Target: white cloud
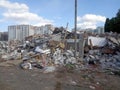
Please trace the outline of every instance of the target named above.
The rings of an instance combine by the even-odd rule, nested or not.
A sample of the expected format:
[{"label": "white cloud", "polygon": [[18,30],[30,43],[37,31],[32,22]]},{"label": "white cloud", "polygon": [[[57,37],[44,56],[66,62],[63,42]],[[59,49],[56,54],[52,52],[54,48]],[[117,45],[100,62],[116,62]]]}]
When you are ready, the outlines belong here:
[{"label": "white cloud", "polygon": [[12,3],[7,0],[0,0],[0,7],[7,9],[8,11],[19,12],[24,12],[29,10],[29,7],[28,6],[24,4],[20,4],[16,2],[14,3]]},{"label": "white cloud", "polygon": [[8,0],[0,0],[0,7],[5,9],[5,13],[4,11],[3,15],[6,20],[10,20],[16,23],[17,24],[27,24],[42,25],[47,24],[51,24],[54,22],[51,20],[49,20],[37,15],[37,14],[29,12],[29,8],[26,4],[22,4],[18,3],[17,2],[13,3]]},{"label": "white cloud", "polygon": [[84,22],[82,23],[78,23],[77,26],[83,29],[91,28],[94,29],[96,28],[96,23],[88,22]]},{"label": "white cloud", "polygon": [[78,22],[77,26],[83,29],[91,28],[94,29],[96,28],[98,23],[104,23],[106,19],[106,17],[104,16],[97,15],[91,14],[87,14],[81,17],[78,16],[77,18],[77,22]]}]

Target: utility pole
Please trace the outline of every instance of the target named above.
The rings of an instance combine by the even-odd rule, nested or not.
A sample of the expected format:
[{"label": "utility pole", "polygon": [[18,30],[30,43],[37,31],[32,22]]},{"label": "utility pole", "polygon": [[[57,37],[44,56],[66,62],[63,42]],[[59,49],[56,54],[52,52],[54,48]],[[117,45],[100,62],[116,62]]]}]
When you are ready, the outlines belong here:
[{"label": "utility pole", "polygon": [[77,32],[76,34],[77,28],[77,0],[75,0],[75,23],[74,21],[75,25],[74,28],[75,26],[75,52],[74,53],[76,58],[77,46]]}]

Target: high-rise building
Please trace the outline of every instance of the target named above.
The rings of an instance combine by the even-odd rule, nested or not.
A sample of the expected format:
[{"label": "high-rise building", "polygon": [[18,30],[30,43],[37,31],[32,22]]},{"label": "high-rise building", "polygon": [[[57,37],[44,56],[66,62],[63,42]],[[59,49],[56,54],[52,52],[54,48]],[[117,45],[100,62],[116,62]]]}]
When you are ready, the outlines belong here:
[{"label": "high-rise building", "polygon": [[34,34],[34,26],[30,25],[11,25],[13,26],[8,26],[8,32],[9,40],[15,40],[13,39],[20,40],[24,40],[25,38],[26,37]]},{"label": "high-rise building", "polygon": [[12,40],[21,40],[19,41],[26,39],[24,38],[35,34],[42,34],[40,35],[47,34],[52,34],[52,33],[54,29],[53,25],[47,24],[48,25],[37,27],[39,26],[25,25],[14,25],[8,26],[8,31],[9,41]]}]

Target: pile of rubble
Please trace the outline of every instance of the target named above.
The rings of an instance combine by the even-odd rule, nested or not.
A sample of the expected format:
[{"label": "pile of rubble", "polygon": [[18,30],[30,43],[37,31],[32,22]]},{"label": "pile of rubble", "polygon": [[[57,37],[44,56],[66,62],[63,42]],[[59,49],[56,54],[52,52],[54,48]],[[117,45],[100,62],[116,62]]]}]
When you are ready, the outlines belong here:
[{"label": "pile of rubble", "polygon": [[116,70],[120,70],[120,35],[116,34],[118,35],[110,34],[104,35],[103,34],[101,38],[100,35],[94,36],[87,36],[87,40],[85,36],[84,55],[82,60],[80,60],[76,57],[74,57],[74,49],[66,50],[67,46],[64,41],[65,41],[65,35],[69,40],[70,38],[74,39],[74,37],[71,37],[72,33],[68,32],[67,31],[67,36],[64,31],[56,30],[58,31],[54,31],[53,35],[35,35],[25,38],[27,39],[23,42],[17,41],[12,41],[8,43],[6,43],[0,42],[0,51],[1,59],[6,60],[21,60],[20,67],[24,69],[30,69],[37,68],[41,69],[45,68],[49,71],[56,70],[54,69],[58,66],[64,66],[70,64],[75,64],[76,66],[76,68],[82,68],[81,66],[85,67],[87,65],[98,65],[103,69],[109,69]]},{"label": "pile of rubble", "polygon": [[[53,69],[50,67],[53,67],[61,65],[65,65],[69,63],[73,64],[76,63],[76,58],[74,56],[73,52],[69,50],[64,51],[64,47],[65,48],[63,43],[60,43],[62,42],[53,38],[58,36],[56,35],[55,34],[51,36],[47,35],[41,36],[37,35],[39,36],[34,36],[31,38],[28,37],[25,41],[25,42],[16,41],[14,40],[15,41],[10,41],[9,44],[6,45],[7,48],[6,49],[7,51],[3,54],[1,54],[1,59],[6,61],[11,60],[11,61],[15,60],[19,60],[21,61],[20,66],[21,68],[26,69],[40,68],[41,69],[46,68]],[[2,50],[4,49],[2,48],[1,48]]]},{"label": "pile of rubble", "polygon": [[0,41],[0,57],[1,59],[2,55],[6,54],[8,49],[8,43],[5,41]]},{"label": "pile of rubble", "polygon": [[117,70],[119,70],[120,72],[120,37],[119,35],[115,36],[107,35],[103,37],[96,37],[90,36],[88,40],[89,44],[88,42],[89,46],[86,46],[85,49],[84,62],[88,63],[89,64],[96,65],[100,65],[101,69]]}]

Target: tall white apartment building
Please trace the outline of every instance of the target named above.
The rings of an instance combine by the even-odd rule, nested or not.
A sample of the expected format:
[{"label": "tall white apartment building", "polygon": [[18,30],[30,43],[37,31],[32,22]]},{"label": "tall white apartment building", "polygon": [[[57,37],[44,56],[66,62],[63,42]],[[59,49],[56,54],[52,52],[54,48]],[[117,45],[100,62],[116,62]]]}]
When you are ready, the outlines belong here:
[{"label": "tall white apartment building", "polygon": [[8,26],[8,38],[9,42],[11,40],[21,40],[19,41],[26,39],[24,38],[35,34],[42,34],[40,35],[47,34],[52,34],[52,33],[54,29],[53,25],[49,24],[48,24],[44,26],[41,26],[37,27],[39,26],[25,25],[14,25]]},{"label": "tall white apartment building", "polygon": [[24,40],[25,38],[26,37],[34,34],[34,26],[30,25],[11,25],[13,26],[8,26],[8,36],[9,36],[8,40]]},{"label": "tall white apartment building", "polygon": [[16,39],[16,31],[17,27],[15,26],[8,26],[8,40],[11,40]]}]

